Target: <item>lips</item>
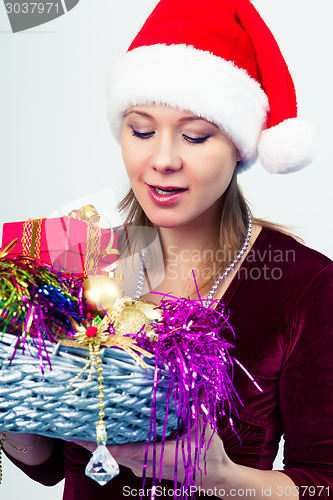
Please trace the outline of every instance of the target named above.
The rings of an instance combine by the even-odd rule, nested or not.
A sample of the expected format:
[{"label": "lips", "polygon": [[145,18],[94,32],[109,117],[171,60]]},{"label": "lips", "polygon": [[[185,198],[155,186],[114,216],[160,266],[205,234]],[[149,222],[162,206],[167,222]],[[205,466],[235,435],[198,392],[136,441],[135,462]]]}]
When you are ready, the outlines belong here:
[{"label": "lips", "polygon": [[153,202],[158,205],[171,205],[177,203],[187,192],[189,188],[182,188],[174,186],[163,187],[148,185],[147,183],[148,192]]}]

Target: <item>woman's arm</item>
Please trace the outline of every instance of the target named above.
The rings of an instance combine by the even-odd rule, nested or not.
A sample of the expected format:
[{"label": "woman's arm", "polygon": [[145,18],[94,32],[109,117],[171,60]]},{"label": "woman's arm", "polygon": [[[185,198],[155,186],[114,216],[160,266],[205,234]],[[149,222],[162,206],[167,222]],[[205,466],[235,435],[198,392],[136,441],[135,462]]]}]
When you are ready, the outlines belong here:
[{"label": "woman's arm", "polygon": [[54,443],[53,439],[42,436],[39,436],[35,434],[17,433],[6,432],[3,444],[3,449],[7,455],[24,464],[32,466],[39,465],[45,462],[52,454],[54,447]]},{"label": "woman's arm", "polygon": [[[196,471],[196,483],[189,488],[189,493],[198,493],[221,498],[239,498],[250,497],[258,499],[266,499],[268,495],[272,500],[298,498],[298,493],[295,483],[287,476],[277,471],[263,471],[238,465],[231,461],[225,452],[222,440],[217,433],[215,433],[206,454],[206,462],[204,462],[204,451],[201,453],[199,467],[202,471],[207,467],[207,474],[201,474],[199,470]],[[143,472],[144,460],[146,449],[146,443],[133,443],[107,447],[110,452],[119,464],[131,469],[136,476],[141,477]],[[165,441],[163,458],[162,479],[174,481],[175,455],[177,444],[175,440]],[[179,457],[177,467],[177,479],[179,483],[183,482],[185,475],[181,450],[181,445],[179,445]],[[146,473],[147,477],[153,477],[153,465],[154,447],[150,445],[148,455]],[[161,444],[156,443],[156,478],[158,478],[161,452]],[[96,443],[76,441],[76,443],[92,451],[96,448]],[[206,437],[208,443],[212,433],[207,428]],[[194,430],[192,436],[192,450],[194,450]]]},{"label": "woman's arm", "polygon": [[6,432],[3,444],[3,450],[7,457],[20,469],[28,476],[32,479],[46,486],[52,486],[56,484],[64,478],[64,468],[63,441],[36,435],[37,434],[14,433]]},{"label": "woman's arm", "polygon": [[[250,486],[252,481],[259,485],[261,480],[267,496],[274,498],[274,493],[280,498],[286,496],[308,500],[314,498],[329,499],[333,494],[333,361],[332,357],[333,347],[333,264],[329,264],[310,281],[295,305],[295,313],[290,337],[284,346],[285,356],[279,386],[280,408],[285,441],[284,452],[285,469],[278,471],[249,470],[245,467],[237,466],[238,481]],[[286,482],[285,478],[290,479],[294,484]]]},{"label": "woman's arm", "polygon": [[281,416],[285,435],[284,458],[285,469],[281,472],[291,478],[299,488],[302,500],[313,498],[330,498],[333,494],[333,363],[332,355],[333,351],[333,264],[330,264],[313,279],[299,299],[293,325],[292,337],[287,350],[279,387]]}]

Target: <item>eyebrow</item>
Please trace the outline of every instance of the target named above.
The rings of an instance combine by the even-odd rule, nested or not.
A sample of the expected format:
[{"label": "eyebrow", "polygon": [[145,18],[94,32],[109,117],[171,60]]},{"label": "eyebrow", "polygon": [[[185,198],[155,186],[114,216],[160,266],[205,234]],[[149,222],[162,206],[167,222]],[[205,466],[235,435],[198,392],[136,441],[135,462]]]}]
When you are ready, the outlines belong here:
[{"label": "eyebrow", "polygon": [[[197,116],[187,116],[189,117],[184,117],[180,119],[179,118],[179,123],[194,121],[199,120],[204,121],[208,123],[217,128],[219,128],[217,125],[209,121],[204,118]],[[134,113],[147,118],[154,120],[154,117],[151,115],[142,111],[130,110],[132,111],[127,111],[123,114],[123,118],[126,118],[129,114]]]}]

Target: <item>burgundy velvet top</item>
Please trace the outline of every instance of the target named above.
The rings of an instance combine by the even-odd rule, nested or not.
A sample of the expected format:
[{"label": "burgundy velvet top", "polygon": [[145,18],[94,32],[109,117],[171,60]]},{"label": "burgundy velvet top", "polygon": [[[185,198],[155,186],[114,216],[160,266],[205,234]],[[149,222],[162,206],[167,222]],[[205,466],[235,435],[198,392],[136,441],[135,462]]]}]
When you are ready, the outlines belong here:
[{"label": "burgundy velvet top", "polygon": [[[284,468],[283,473],[288,475],[299,488],[301,499],[328,498],[333,495],[333,365],[332,361],[333,343],[333,264],[327,257],[302,245],[292,238],[276,231],[263,229],[239,271],[228,288],[223,299],[230,312],[230,322],[236,334],[234,356],[249,370],[264,391],[259,392],[237,365],[235,369],[234,384],[244,404],[244,408],[239,408],[239,419],[234,418],[235,427],[241,439],[242,445],[231,429],[226,419],[219,422],[219,429],[227,454],[235,463],[265,470],[271,469],[277,452],[281,434],[285,437]],[[91,456],[90,452],[75,445],[59,441],[52,457],[43,466],[35,467],[18,466],[34,479],[45,484],[54,484],[65,475],[64,500],[108,500],[129,497],[129,487],[141,490],[141,479],[133,475],[129,469],[121,468],[121,474],[102,487],[84,475],[84,469]],[[163,485],[172,488],[174,483],[165,481]],[[307,486],[316,487],[306,490]]]}]

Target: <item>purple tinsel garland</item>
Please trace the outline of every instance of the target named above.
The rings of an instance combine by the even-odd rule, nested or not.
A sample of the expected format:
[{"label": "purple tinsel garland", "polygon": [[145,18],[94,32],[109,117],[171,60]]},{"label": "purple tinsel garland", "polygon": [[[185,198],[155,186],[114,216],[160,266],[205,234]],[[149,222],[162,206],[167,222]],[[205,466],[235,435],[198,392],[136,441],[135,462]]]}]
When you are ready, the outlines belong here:
[{"label": "purple tinsel garland", "polygon": [[[154,453],[155,457],[157,440],[155,424],[156,420],[156,393],[162,367],[167,364],[171,379],[167,399],[166,424],[168,408],[173,397],[178,417],[177,433],[175,438],[177,442],[175,458],[174,483],[177,490],[177,465],[180,444],[185,472],[185,479],[182,485],[182,498],[187,488],[195,484],[196,469],[205,474],[207,470],[201,471],[199,461],[202,451],[206,452],[213,434],[217,429],[217,422],[223,415],[227,417],[236,435],[231,414],[232,409],[238,415],[235,401],[242,403],[233,385],[233,375],[234,361],[241,367],[260,391],[262,390],[242,364],[230,355],[229,349],[235,347],[222,336],[227,329],[234,334],[224,310],[218,310],[204,306],[201,299],[195,300],[172,297],[168,300],[162,299],[160,306],[163,312],[163,321],[152,324],[157,335],[157,341],[149,344],[142,333],[136,336],[140,345],[155,355],[154,395],[152,405],[149,443],[154,443]],[[163,454],[166,437],[164,432],[162,438],[159,474],[158,480],[161,481]],[[194,454],[189,446],[193,427],[195,431],[195,445]],[[213,429],[206,448],[205,434],[208,425]],[[155,459],[153,474],[153,485],[156,485],[156,461]],[[147,444],[144,472],[146,468],[149,444]],[[152,497],[154,499],[154,487]]]}]

